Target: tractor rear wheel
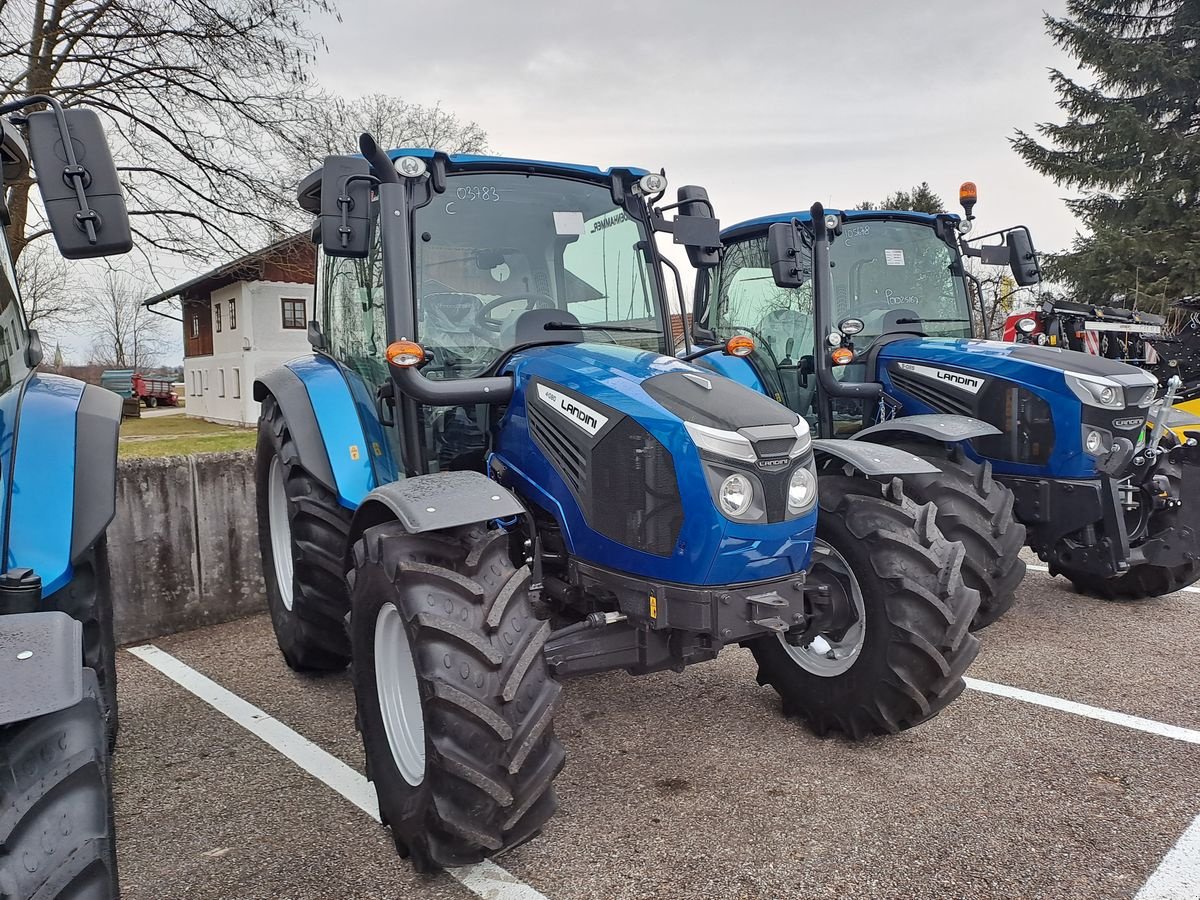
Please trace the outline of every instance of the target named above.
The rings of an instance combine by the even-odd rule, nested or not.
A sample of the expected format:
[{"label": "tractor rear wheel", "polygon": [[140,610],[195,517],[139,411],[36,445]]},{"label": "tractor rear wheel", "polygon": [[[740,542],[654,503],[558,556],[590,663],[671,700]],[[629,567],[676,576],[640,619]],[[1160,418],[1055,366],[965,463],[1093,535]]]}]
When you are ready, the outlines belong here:
[{"label": "tractor rear wheel", "polygon": [[[1056,563],[1051,563],[1050,574],[1061,574],[1069,578],[1078,592],[1109,600],[1133,601],[1147,599],[1175,592],[1196,582],[1200,577],[1200,559],[1193,559],[1176,566],[1156,565],[1146,562],[1134,566],[1119,576],[1106,578],[1085,569],[1076,569]],[[1169,528],[1178,527],[1182,514],[1195,515],[1195,511],[1184,507],[1159,510],[1151,514],[1142,538],[1132,543],[1134,548],[1160,535]],[[1169,492],[1176,497],[1180,496],[1183,473],[1181,464],[1168,460],[1167,453],[1162,453],[1155,464],[1153,474],[1166,477]],[[1178,445],[1178,440],[1173,433],[1167,432],[1162,439],[1163,446],[1169,449]]]},{"label": "tractor rear wheel", "polygon": [[269,610],[278,644],[287,664],[296,671],[333,671],[343,669],[351,658],[344,618],[349,608],[343,560],[352,514],[338,503],[336,496],[303,468],[288,426],[274,398],[269,395],[262,402],[256,454],[256,478],[259,539]]},{"label": "tractor rear wheel", "polygon": [[830,584],[833,603],[845,612],[837,629],[811,637],[804,645],[793,645],[783,636],[758,638],[749,645],[759,665],[758,683],[773,686],[782,698],[785,713],[799,715],[818,736],[837,731],[856,741],[875,734],[898,733],[936,715],[965,689],[963,674],[978,653],[979,641],[968,629],[979,605],[979,592],[965,585],[961,574],[965,552],[961,543],[946,540],[936,525],[936,509],[932,504],[918,505],[906,497],[898,477],[887,486],[861,478],[830,474],[820,476],[817,542],[808,579]]},{"label": "tractor rear wheel", "polygon": [[359,726],[364,741],[368,776],[376,787],[382,821],[391,831],[397,850],[420,871],[471,864],[536,836],[558,807],[551,783],[563,766],[565,754],[551,727],[562,689],[549,672],[541,652],[551,626],[534,615],[529,598],[529,567],[515,568],[509,556],[509,536],[504,532],[474,525],[445,532],[411,535],[392,521],[369,529],[355,546],[351,582],[353,669]]},{"label": "tractor rear wheel", "polygon": [[103,712],[95,673],[84,668],[84,696],[76,706],[0,728],[0,896],[7,900],[64,899],[114,900],[119,896],[110,775]]},{"label": "tractor rear wheel", "polygon": [[99,696],[104,716],[107,747],[110,752],[115,749],[119,725],[118,709],[115,635],[106,539],[103,535],[74,565],[71,581],[48,598],[42,607],[65,612],[83,625],[83,658],[80,663],[94,672],[98,681]]},{"label": "tractor rear wheel", "polygon": [[937,526],[948,540],[962,542],[966,551],[962,572],[964,583],[980,592],[980,607],[972,622],[971,630],[979,630],[993,623],[1012,607],[1027,566],[1020,556],[1026,537],[1026,527],[1014,518],[1014,495],[1008,487],[992,478],[990,463],[971,460],[957,444],[951,449],[920,442],[896,444],[898,448],[927,460],[941,470],[938,475],[904,475],[903,479],[905,495],[919,504],[933,502],[937,509]]}]

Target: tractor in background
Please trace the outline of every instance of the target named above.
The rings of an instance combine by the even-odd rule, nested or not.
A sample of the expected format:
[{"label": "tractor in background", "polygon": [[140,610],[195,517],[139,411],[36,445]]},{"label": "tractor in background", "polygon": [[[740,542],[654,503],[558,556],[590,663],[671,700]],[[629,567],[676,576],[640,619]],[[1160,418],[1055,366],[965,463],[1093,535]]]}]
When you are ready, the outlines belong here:
[{"label": "tractor in background", "polygon": [[[364,134],[359,157],[332,156],[299,187],[299,205],[316,217],[313,236],[320,246],[311,354],[264,375],[253,388],[262,405],[257,455],[259,529],[271,617],[283,658],[296,671],[334,671],[352,662],[359,725],[382,816],[400,852],[420,870],[473,863],[537,835],[557,807],[552,785],[566,758],[553,726],[564,677],[618,669],[640,674],[712,660],[727,644],[748,646],[759,664],[759,678],[814,730],[856,737],[899,731],[931,718],[957,696],[979,643],[967,629],[980,600],[962,581],[964,549],[938,532],[934,509],[907,498],[896,473],[934,472],[927,462],[893,448],[812,438],[807,420],[762,394],[673,355],[666,271],[654,234],[669,233],[701,270],[717,262],[718,224],[700,188],[680,188],[678,203],[662,205],[666,176],[648,171],[411,150],[384,151]],[[753,342],[739,336],[712,351],[737,357],[751,351]]]},{"label": "tractor in background", "polygon": [[[115,646],[104,534],[115,512],[116,455],[122,399],[107,390],[69,378],[36,371],[44,356],[37,332],[25,322],[7,236],[0,233],[0,513],[3,571],[0,575],[0,896],[10,900],[89,897],[105,900],[119,896],[112,807],[111,756],[117,733]],[[32,162],[51,231],[64,258],[81,259],[124,253],[131,248],[130,229],[117,175],[97,114],[86,109],[65,109],[49,97],[39,96],[0,105],[0,147],[5,185],[27,178]],[[7,226],[9,212],[0,199],[0,215]]]},{"label": "tractor in background", "polygon": [[697,342],[713,346],[735,334],[756,335],[756,352],[741,360],[712,356],[712,368],[776,398],[805,417],[819,435],[895,446],[937,463],[941,477],[902,476],[909,495],[936,503],[943,532],[969,546],[964,575],[984,596],[976,628],[994,620],[1010,606],[1024,567],[1017,552],[1024,541],[1079,590],[1107,598],[1140,599],[1176,591],[1200,578],[1198,535],[1186,510],[1195,506],[1196,476],[1184,477],[1192,454],[1172,438],[1146,441],[1147,415],[1158,393],[1155,377],[1123,362],[1055,347],[975,339],[971,281],[963,259],[1010,266],[1017,285],[1033,285],[1040,277],[1029,231],[1022,226],[968,240],[976,191],[968,182],[961,195],[967,217],[898,211],[838,211],[822,209],[762,217],[724,230],[721,263],[697,279],[693,321]]}]

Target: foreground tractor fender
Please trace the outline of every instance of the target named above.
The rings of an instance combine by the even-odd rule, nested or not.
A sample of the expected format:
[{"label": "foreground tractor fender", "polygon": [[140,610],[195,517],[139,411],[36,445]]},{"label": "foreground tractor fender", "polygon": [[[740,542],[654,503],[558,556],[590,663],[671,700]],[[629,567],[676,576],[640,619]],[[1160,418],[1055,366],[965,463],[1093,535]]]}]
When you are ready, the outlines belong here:
[{"label": "foreground tractor fender", "polygon": [[22,654],[10,653],[0,655],[0,683],[6,687],[0,694],[0,727],[56,712],[78,704],[83,697],[82,658],[82,624],[61,611],[41,612],[5,615],[0,622],[0,634],[7,646],[22,648]]},{"label": "foreground tractor fender", "polygon": [[526,514],[525,508],[511,492],[481,473],[472,471],[452,471],[430,475],[419,476],[383,485],[370,492],[353,516],[347,545],[351,550],[366,530],[389,521],[398,521],[409,535],[453,528]]},{"label": "foreground tractor fender", "polygon": [[848,440],[832,439],[815,439],[812,444],[819,467],[824,458],[838,460],[848,464],[869,477],[915,474],[936,474],[939,470],[928,462],[908,452],[880,444],[856,444]]},{"label": "foreground tractor fender", "polygon": [[337,363],[325,356],[315,355],[291,361],[267,372],[253,383],[253,397],[261,403],[268,396],[273,397],[287,426],[300,466],[320,485],[336,495],[340,505],[351,510],[356,509],[377,483],[372,466],[372,458],[390,463],[383,434],[367,435],[356,406],[370,398],[356,397],[349,380]]}]

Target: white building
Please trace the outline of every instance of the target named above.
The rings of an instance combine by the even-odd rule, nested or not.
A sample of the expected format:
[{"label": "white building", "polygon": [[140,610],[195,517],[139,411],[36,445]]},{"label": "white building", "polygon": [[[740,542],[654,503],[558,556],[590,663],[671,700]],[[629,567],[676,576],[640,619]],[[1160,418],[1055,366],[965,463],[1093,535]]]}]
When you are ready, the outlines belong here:
[{"label": "white building", "polygon": [[315,249],[307,235],[297,235],[241,258],[145,301],[148,307],[177,296],[181,302],[184,345],[185,414],[225,424],[252,425],[258,421],[259,405],[252,397],[252,384],[258,375],[286,361],[312,351],[307,339],[307,324],[313,314],[313,289],[315,274]]}]

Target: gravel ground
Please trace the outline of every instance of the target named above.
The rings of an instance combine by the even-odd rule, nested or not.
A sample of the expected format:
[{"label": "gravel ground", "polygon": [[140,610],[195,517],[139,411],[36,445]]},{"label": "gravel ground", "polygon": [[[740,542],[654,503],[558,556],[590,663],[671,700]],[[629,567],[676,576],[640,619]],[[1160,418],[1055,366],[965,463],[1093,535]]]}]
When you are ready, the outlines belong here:
[{"label": "gravel ground", "polygon": [[[568,750],[568,764],[557,784],[562,809],[542,836],[497,861],[552,900],[676,898],[955,897],[1130,898],[1200,809],[1200,747],[970,690],[934,721],[902,735],[858,744],[816,738],[780,715],[774,692],[756,686],[750,654],[736,649],[707,665],[637,679],[616,673],[570,682],[556,727]],[[122,878],[126,898],[467,898],[474,895],[447,877],[417,877],[395,855],[385,831],[350,803],[138,659],[122,655],[122,732],[116,772]],[[1016,609],[984,634],[984,650],[969,675],[1193,728],[1200,726],[1200,594],[1186,593],[1134,605],[1097,602],[1074,594],[1064,582],[1033,571],[1026,577]],[[160,640],[157,645],[282,721],[355,768],[363,767],[349,680],[345,673],[316,679],[293,675],[281,662],[265,615]]]}]

